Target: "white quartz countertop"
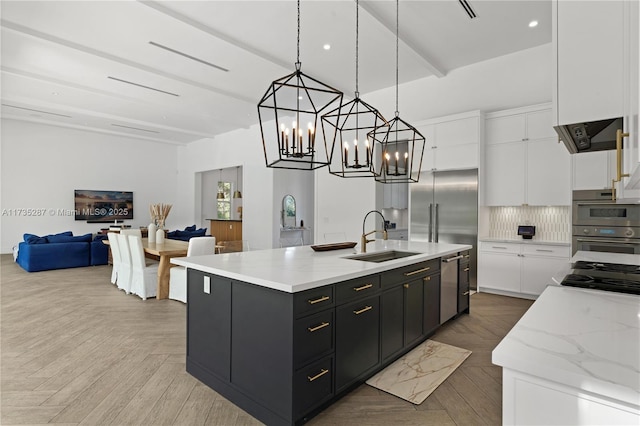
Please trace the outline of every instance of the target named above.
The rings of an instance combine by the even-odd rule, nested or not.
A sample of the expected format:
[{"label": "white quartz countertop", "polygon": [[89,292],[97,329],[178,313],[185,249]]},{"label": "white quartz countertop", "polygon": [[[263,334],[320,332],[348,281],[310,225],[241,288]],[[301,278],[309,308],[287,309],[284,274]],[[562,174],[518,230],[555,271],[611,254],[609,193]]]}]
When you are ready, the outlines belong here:
[{"label": "white quartz countertop", "polygon": [[275,249],[179,258],[172,258],[171,263],[206,272],[286,292],[293,293],[385,271],[466,250],[471,249],[471,245],[438,243],[429,243],[398,240],[376,240],[367,245],[367,253],[391,250],[417,252],[417,255],[378,263],[349,259],[346,257],[360,254],[360,244],[351,249],[316,252],[309,246],[300,246]]},{"label": "white quartz countertop", "polygon": [[496,365],[614,399],[640,407],[640,296],[596,290],[581,289],[570,287],[548,286],[527,312],[493,351],[492,360]]}]

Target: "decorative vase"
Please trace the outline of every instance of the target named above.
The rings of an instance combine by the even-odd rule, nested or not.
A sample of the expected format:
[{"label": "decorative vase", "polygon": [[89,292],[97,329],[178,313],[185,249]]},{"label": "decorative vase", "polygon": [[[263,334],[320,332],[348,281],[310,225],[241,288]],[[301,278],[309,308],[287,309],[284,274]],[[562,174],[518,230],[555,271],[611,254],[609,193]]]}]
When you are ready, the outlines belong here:
[{"label": "decorative vase", "polygon": [[157,228],[155,224],[156,223],[150,223],[148,227],[148,242],[151,243],[155,243],[156,241],[156,236]]},{"label": "decorative vase", "polygon": [[165,236],[164,229],[163,229],[159,227],[156,231],[156,244],[163,244],[165,239]]}]

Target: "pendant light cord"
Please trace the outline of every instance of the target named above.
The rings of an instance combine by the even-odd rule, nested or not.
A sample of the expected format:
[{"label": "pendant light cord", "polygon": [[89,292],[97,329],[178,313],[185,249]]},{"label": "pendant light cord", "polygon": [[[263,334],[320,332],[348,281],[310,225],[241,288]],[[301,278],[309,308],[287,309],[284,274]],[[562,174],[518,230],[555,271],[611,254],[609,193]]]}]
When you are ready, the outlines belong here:
[{"label": "pendant light cord", "polygon": [[399,70],[399,12],[399,0],[396,0],[396,109],[395,114],[397,118],[399,116],[398,99]]},{"label": "pendant light cord", "polygon": [[296,67],[299,71],[300,67],[300,16],[300,0],[298,0],[297,3],[297,58]]},{"label": "pendant light cord", "polygon": [[359,52],[358,48],[359,44],[359,0],[356,0],[356,35],[355,58],[355,74],[356,72],[355,79],[355,95],[357,99],[359,96],[359,83],[358,79],[359,69],[359,58],[358,54]]}]

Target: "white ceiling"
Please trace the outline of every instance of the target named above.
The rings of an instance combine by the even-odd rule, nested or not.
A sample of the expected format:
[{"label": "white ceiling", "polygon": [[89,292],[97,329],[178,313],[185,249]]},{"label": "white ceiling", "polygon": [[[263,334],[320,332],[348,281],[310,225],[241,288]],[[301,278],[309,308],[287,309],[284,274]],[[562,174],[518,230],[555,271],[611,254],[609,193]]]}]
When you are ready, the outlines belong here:
[{"label": "white ceiling", "polygon": [[[1,1],[2,117],[68,126],[169,143],[183,144],[257,123],[257,104],[271,82],[294,71],[296,59],[297,9],[294,1]],[[399,1],[400,40],[399,63],[399,83],[426,77],[443,78],[453,69],[551,42],[551,0],[468,0],[478,17],[471,20],[457,0],[417,1]],[[303,72],[352,96],[355,90],[355,1],[302,0],[301,9],[300,58]],[[363,94],[395,85],[396,2],[392,0],[360,0],[359,25],[359,91]],[[533,19],[540,21],[535,29],[527,26]],[[153,90],[119,81],[123,80],[158,90]],[[330,50],[323,50],[324,43],[332,45]],[[173,51],[199,59],[191,59]]]}]

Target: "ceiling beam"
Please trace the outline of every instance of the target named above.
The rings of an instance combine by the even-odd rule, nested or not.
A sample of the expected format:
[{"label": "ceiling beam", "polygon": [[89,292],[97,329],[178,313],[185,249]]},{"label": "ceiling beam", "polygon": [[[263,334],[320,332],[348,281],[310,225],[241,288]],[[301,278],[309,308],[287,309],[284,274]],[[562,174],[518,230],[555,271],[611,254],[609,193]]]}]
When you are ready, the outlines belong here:
[{"label": "ceiling beam", "polygon": [[[425,67],[436,77],[441,78],[445,76],[446,72],[434,64],[434,60],[425,52],[420,47],[417,43],[407,37],[403,37],[402,31],[399,31],[399,35],[398,38],[418,56]],[[383,16],[373,7],[367,2],[362,1],[358,3],[366,12],[388,30],[395,35],[396,33],[396,25],[395,21],[391,22]]]},{"label": "ceiling beam", "polygon": [[250,53],[276,65],[288,69],[292,68],[290,61],[284,61],[259,49],[255,48],[228,35],[201,23],[167,7],[155,1],[140,1],[140,3],[183,23],[193,27],[225,42]]},{"label": "ceiling beam", "polygon": [[255,104],[255,100],[230,91],[200,83],[171,73],[165,72],[149,66],[98,50],[67,40],[26,27],[25,26],[2,19],[0,20],[2,27],[36,38],[40,39],[85,53],[151,73],[168,79],[177,81],[228,97],[251,104]]}]

